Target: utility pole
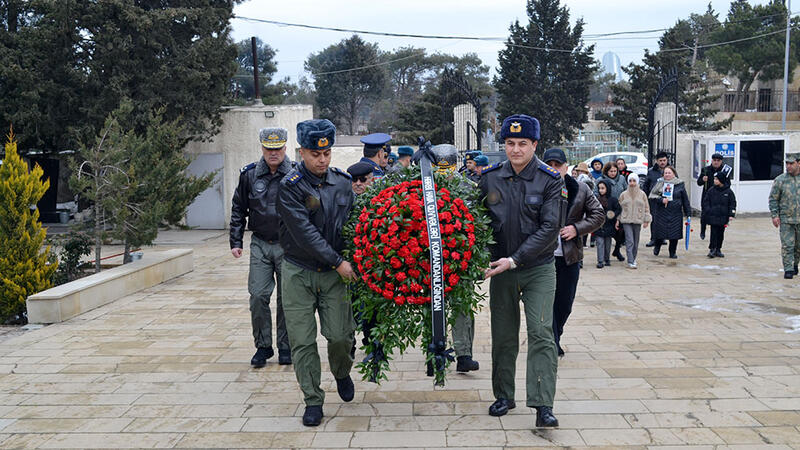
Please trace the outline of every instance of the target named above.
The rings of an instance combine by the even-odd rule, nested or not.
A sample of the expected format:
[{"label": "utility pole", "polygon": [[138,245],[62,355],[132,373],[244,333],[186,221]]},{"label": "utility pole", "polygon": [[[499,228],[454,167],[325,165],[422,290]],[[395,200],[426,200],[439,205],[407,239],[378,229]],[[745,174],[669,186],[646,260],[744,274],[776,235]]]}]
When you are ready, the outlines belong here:
[{"label": "utility pole", "polygon": [[782,130],[786,131],[787,105],[789,92],[788,91],[789,60],[790,40],[791,12],[791,0],[787,0],[787,19],[785,45],[785,57],[783,87],[782,110]]},{"label": "utility pole", "polygon": [[257,48],[256,37],[251,37],[251,47],[253,63],[254,89],[254,100],[256,105],[263,104],[261,97],[260,90],[259,76],[258,69],[258,57]]}]

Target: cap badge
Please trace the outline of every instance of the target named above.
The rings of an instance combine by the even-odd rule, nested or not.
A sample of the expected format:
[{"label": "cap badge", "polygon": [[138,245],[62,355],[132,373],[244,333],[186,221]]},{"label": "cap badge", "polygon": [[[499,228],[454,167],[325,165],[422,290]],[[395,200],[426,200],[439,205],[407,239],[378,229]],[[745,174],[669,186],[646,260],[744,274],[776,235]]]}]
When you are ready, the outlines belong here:
[{"label": "cap badge", "polygon": [[522,127],[520,122],[512,122],[510,126],[509,131],[513,133],[519,133],[522,131]]},{"label": "cap badge", "polygon": [[275,140],[279,140],[279,136],[276,134],[270,134],[267,138],[267,140],[271,140],[271,141]]},{"label": "cap badge", "polygon": [[329,142],[327,138],[320,138],[317,143],[317,146],[320,147],[325,147],[327,146]]}]

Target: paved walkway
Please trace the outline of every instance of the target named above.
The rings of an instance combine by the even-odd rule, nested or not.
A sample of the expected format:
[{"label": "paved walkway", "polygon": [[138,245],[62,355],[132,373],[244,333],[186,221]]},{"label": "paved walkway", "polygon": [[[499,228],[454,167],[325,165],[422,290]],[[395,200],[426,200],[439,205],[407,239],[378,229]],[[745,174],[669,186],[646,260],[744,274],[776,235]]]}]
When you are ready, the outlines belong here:
[{"label": "paved walkway", "polygon": [[[195,272],[123,299],[70,321],[26,332],[0,344],[0,446],[34,448],[143,447],[376,447],[557,446],[627,448],[800,448],[800,280],[782,280],[777,233],[766,218],[738,219],[726,237],[725,260],[708,260],[699,240],[676,261],[654,256],[643,247],[637,271],[618,263],[598,271],[593,250],[589,248],[574,311],[562,340],[568,353],[560,361],[556,411],[562,427],[555,430],[533,430],[534,415],[522,405],[503,418],[488,417],[487,408],[491,404],[489,310],[483,309],[478,317],[475,353],[482,370],[467,375],[451,373],[445,388],[436,390],[424,375],[421,354],[413,349],[394,363],[389,381],[380,386],[357,381],[355,401],[341,404],[331,374],[322,374],[328,397],[323,424],[314,430],[301,426],[302,400],[291,368],[271,363],[260,371],[248,367],[252,351],[246,288],[247,260],[233,260],[224,234],[195,245]],[[524,388],[523,359],[519,360],[517,387]]]}]

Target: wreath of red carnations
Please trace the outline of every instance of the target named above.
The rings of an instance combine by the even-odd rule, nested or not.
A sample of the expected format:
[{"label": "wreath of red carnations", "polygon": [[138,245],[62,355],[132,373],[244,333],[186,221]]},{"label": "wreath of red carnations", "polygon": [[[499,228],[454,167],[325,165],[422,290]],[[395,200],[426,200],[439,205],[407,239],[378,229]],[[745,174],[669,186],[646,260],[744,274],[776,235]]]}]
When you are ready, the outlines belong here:
[{"label": "wreath of red carnations", "polygon": [[[410,304],[419,305],[430,303],[430,266],[428,248],[428,234],[425,220],[421,181],[414,179],[387,188],[371,199],[372,211],[365,206],[358,217],[353,240],[356,249],[353,256],[362,280],[370,290],[398,305]],[[442,188],[437,191],[439,216],[443,247],[445,293],[450,293],[470,268],[469,262],[473,257],[472,249],[476,243],[474,218],[461,198],[452,198],[449,190]]]}]

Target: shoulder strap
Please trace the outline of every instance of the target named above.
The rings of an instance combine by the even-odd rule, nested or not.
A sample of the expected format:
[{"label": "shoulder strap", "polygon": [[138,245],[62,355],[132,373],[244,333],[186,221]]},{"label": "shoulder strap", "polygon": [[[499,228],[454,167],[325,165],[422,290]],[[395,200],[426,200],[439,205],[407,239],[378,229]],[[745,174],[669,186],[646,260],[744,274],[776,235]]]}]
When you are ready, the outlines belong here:
[{"label": "shoulder strap", "polygon": [[561,173],[557,170],[543,163],[541,163],[538,168],[549,175],[554,178],[559,178]]},{"label": "shoulder strap", "polygon": [[256,167],[257,163],[253,162],[245,166],[240,169],[240,173],[243,173]]}]

